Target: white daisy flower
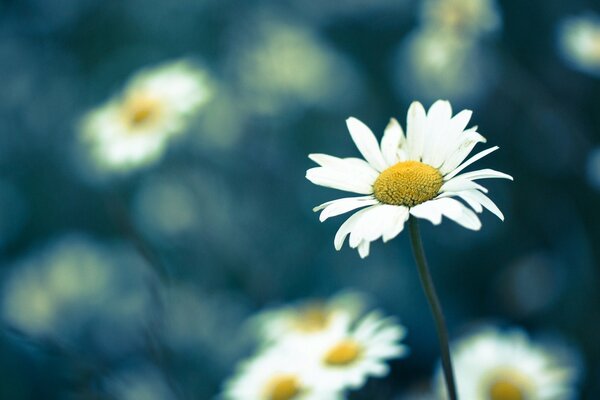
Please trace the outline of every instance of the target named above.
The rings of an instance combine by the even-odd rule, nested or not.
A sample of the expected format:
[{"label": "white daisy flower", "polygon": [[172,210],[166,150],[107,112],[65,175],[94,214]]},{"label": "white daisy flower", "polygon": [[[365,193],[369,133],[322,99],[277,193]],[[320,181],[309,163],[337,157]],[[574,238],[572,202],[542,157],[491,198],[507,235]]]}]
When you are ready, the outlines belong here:
[{"label": "white daisy flower", "polygon": [[[470,207],[477,212],[487,209],[503,220],[503,214],[485,194],[488,190],[474,181],[489,178],[513,179],[509,175],[490,169],[484,169],[464,173],[463,169],[499,148],[491,147],[465,159],[478,143],[483,143],[487,140],[476,131],[477,127],[465,130],[473,112],[465,109],[453,117],[450,103],[446,101],[436,101],[427,112],[419,102],[412,102],[408,112],[406,137],[398,121],[392,118],[379,145],[372,131],[363,123],[355,118],[348,118],[347,125],[351,136],[365,160],[357,158],[339,158],[323,154],[312,154],[308,157],[321,166],[307,170],[306,177],[315,184],[340,190],[357,193],[364,196],[344,198],[327,202],[317,207],[313,211],[321,211],[320,220],[324,221],[328,218],[361,208],[342,224],[335,236],[334,243],[336,250],[340,250],[346,237],[350,235],[349,243],[351,248],[357,248],[362,259],[369,254],[370,242],[382,238],[386,242],[397,236],[410,216],[426,219],[436,225],[440,224],[443,215],[470,230],[479,230],[481,226],[480,220]],[[461,198],[469,207],[455,199]]]},{"label": "white daisy flower", "polygon": [[404,356],[408,353],[407,347],[399,343],[406,335],[406,329],[389,318],[384,318],[377,312],[372,312],[353,325],[344,322],[336,324],[322,334],[305,342],[305,357],[309,360],[308,365],[314,365],[313,371],[322,384],[333,389],[357,389],[364,385],[369,377],[385,377],[389,372],[387,361]]},{"label": "white daisy flower", "polygon": [[88,146],[93,160],[101,169],[112,170],[125,170],[150,164],[160,158],[170,137],[182,132],[186,127],[189,117],[208,100],[210,93],[206,73],[193,64],[184,60],[169,63],[141,71],[130,80],[121,94],[114,97],[104,105],[90,112],[82,118],[80,129],[82,141]]},{"label": "white daisy flower", "polygon": [[334,325],[343,322],[352,323],[365,311],[367,300],[363,294],[351,291],[343,291],[327,300],[320,300],[314,299],[290,306],[284,306],[262,312],[250,320],[250,325],[265,343],[270,343],[278,341],[283,338],[296,337],[308,337],[317,335],[329,329]]},{"label": "white daisy flower", "polygon": [[559,47],[564,57],[572,66],[580,71],[600,76],[600,16],[591,13],[582,16],[566,18],[559,26],[558,35]]},{"label": "white daisy flower", "polygon": [[496,32],[501,26],[501,16],[495,0],[427,0],[422,3],[422,8],[421,12],[423,23],[436,29],[447,30],[456,33],[473,35]]},{"label": "white daisy flower", "polygon": [[[577,369],[553,352],[530,341],[526,333],[518,329],[502,332],[492,328],[487,328],[461,340],[453,346],[452,356],[456,373],[457,387],[459,398],[473,400],[567,400],[575,398],[575,381],[577,377]],[[442,381],[441,371],[437,371],[438,392],[441,398],[445,398],[445,388]]]},{"label": "white daisy flower", "polygon": [[299,357],[301,349],[284,346],[277,346],[242,364],[235,376],[225,383],[222,398],[228,400],[340,400],[344,398],[340,391],[324,387],[318,384],[323,381],[315,378],[314,369],[307,363],[305,358]]}]

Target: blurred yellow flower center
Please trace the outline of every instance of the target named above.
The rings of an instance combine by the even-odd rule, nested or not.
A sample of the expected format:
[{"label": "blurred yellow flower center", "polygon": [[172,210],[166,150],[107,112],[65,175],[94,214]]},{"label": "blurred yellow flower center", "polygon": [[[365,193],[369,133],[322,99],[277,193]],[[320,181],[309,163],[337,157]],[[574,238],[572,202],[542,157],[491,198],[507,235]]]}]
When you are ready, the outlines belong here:
[{"label": "blurred yellow flower center", "polygon": [[273,377],[267,385],[266,391],[266,398],[269,400],[291,400],[300,394],[301,390],[298,379],[293,375],[279,375],[274,377]]},{"label": "blurred yellow flower center", "polygon": [[329,323],[330,317],[330,312],[325,309],[322,305],[314,304],[305,307],[299,311],[295,321],[295,325],[296,329],[302,332],[313,332],[320,331],[326,328]]},{"label": "blurred yellow flower center", "polygon": [[156,118],[160,114],[162,106],[160,101],[154,97],[143,94],[134,94],[128,98],[125,102],[123,110],[126,121],[131,127],[136,128],[147,124]]},{"label": "blurred yellow flower center", "polygon": [[376,199],[385,204],[398,205],[412,207],[429,200],[433,199],[438,194],[443,182],[443,178],[440,172],[435,168],[423,163],[416,161],[404,161],[396,164],[383,171],[376,180],[373,185],[374,195]]},{"label": "blurred yellow flower center", "polygon": [[490,385],[489,392],[489,400],[525,400],[525,396],[521,388],[517,385],[509,380],[500,379],[494,382]]},{"label": "blurred yellow flower center", "polygon": [[331,366],[343,366],[351,364],[359,358],[362,352],[362,347],[356,341],[349,339],[344,339],[331,348],[326,354],[324,360],[325,363]]}]

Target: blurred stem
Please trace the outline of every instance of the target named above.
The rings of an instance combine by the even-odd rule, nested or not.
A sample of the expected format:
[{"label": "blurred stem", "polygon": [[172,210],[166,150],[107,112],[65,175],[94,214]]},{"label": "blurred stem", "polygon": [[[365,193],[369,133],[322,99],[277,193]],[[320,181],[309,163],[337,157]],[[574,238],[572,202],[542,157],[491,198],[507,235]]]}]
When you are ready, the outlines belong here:
[{"label": "blurred stem", "polygon": [[419,230],[417,218],[410,216],[409,221],[410,236],[414,256],[418,269],[420,280],[434,318],[440,347],[442,364],[448,396],[450,400],[456,400],[457,398],[454,375],[449,348],[449,340],[445,320],[427,263]]}]

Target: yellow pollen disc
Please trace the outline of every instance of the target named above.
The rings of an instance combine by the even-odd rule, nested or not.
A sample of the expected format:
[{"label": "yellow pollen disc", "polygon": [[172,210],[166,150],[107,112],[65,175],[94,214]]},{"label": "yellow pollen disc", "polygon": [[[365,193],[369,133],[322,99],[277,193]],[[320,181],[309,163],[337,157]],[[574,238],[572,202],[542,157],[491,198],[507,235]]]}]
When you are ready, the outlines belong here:
[{"label": "yellow pollen disc", "polygon": [[489,400],[525,400],[525,396],[522,389],[517,385],[509,380],[500,379],[494,382],[490,385],[489,392]]},{"label": "yellow pollen disc", "polygon": [[326,354],[324,360],[325,363],[331,366],[343,366],[351,364],[359,358],[362,352],[362,347],[356,342],[350,339],[344,339],[331,348]]},{"label": "yellow pollen disc", "polygon": [[440,172],[435,168],[423,163],[415,161],[405,161],[396,164],[383,171],[376,180],[373,185],[374,195],[376,199],[385,204],[406,206],[411,207],[432,199],[438,194],[443,182],[443,178]]},{"label": "yellow pollen disc", "polygon": [[150,96],[139,94],[135,94],[127,99],[124,105],[124,116],[128,124],[132,127],[139,127],[148,123],[155,119],[161,113],[161,104],[159,100]]},{"label": "yellow pollen disc", "polygon": [[299,311],[294,322],[296,329],[302,332],[315,332],[323,330],[328,326],[330,318],[330,314],[322,305],[316,304],[307,306]]},{"label": "yellow pollen disc", "polygon": [[265,393],[268,400],[291,400],[300,394],[301,390],[298,379],[292,375],[279,375],[271,379],[267,386]]}]

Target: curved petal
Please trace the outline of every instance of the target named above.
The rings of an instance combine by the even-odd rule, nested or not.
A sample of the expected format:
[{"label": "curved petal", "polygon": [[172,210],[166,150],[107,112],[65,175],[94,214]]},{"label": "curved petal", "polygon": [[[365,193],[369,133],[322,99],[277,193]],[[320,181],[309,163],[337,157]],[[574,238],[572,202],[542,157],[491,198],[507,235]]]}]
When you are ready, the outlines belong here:
[{"label": "curved petal", "polygon": [[486,139],[482,135],[477,132],[475,127],[465,131],[451,143],[448,144],[449,151],[446,156],[445,160],[440,168],[443,175],[453,171],[471,152],[478,143],[485,143]]},{"label": "curved petal", "polygon": [[334,240],[335,249],[339,251],[344,243],[345,239],[348,235],[354,228],[356,224],[363,214],[374,208],[379,207],[379,205],[374,205],[367,208],[360,210],[348,218],[340,227],[336,233]]},{"label": "curved petal", "polygon": [[436,202],[443,199],[437,200],[431,200],[413,207],[409,209],[410,214],[418,218],[429,220],[433,224],[438,226],[441,222],[442,218],[442,214],[438,205]]},{"label": "curved petal", "polygon": [[385,129],[381,144],[381,151],[384,159],[389,167],[395,164],[399,161],[398,156],[398,149],[401,147],[405,140],[404,133],[401,126],[396,119],[392,118]]},{"label": "curved petal", "polygon": [[494,147],[484,150],[476,154],[461,164],[455,169],[444,177],[446,179],[450,179],[455,176],[461,171],[465,168],[478,160],[495,151],[500,148],[498,146],[494,146]]},{"label": "curved petal", "polygon": [[426,113],[421,103],[417,102],[413,102],[410,106],[407,115],[407,147],[408,159],[420,161],[422,156],[423,147],[425,138],[426,120]]},{"label": "curved petal", "polygon": [[373,194],[372,182],[370,180],[360,176],[353,176],[350,174],[323,167],[310,168],[306,173],[306,178],[314,184],[335,189],[362,194]]},{"label": "curved petal", "polygon": [[366,240],[370,242],[376,240],[381,237],[393,215],[395,206],[391,205],[378,205],[362,215],[354,227],[350,235],[349,245],[353,248],[357,247],[362,241]]},{"label": "curved petal", "polygon": [[444,202],[440,206],[442,214],[452,220],[464,227],[471,230],[479,230],[481,227],[481,223],[477,215],[462,203],[452,198],[443,198],[435,201]]},{"label": "curved petal", "polygon": [[353,157],[345,158],[340,158],[325,154],[314,153],[307,156],[313,161],[323,167],[337,170],[346,173],[359,174],[370,178],[373,183],[379,174],[369,163],[362,159]]},{"label": "curved petal", "polygon": [[477,215],[463,204],[452,198],[445,197],[436,199],[426,202],[410,209],[411,214],[417,217],[427,219],[435,225],[441,224],[442,216],[444,216],[458,223],[467,229],[476,230],[480,229],[481,223]]},{"label": "curved petal", "polygon": [[314,209],[318,211],[322,206],[323,210],[318,219],[323,222],[329,218],[337,216],[356,209],[376,204],[379,202],[371,196],[366,196],[364,197],[355,197],[339,199],[326,203]]},{"label": "curved petal", "polygon": [[455,177],[444,183],[440,189],[441,192],[457,192],[465,190],[470,190],[475,189],[480,190],[485,193],[489,192],[486,188],[477,183],[470,180],[459,177]]},{"label": "curved petal", "polygon": [[381,153],[378,142],[370,128],[362,122],[354,117],[350,117],[346,121],[348,129],[352,138],[358,149],[365,159],[378,171],[382,171],[386,168],[386,164]]},{"label": "curved petal", "polygon": [[504,216],[500,209],[496,205],[489,197],[482,193],[476,190],[469,190],[467,191],[456,193],[467,202],[469,200],[477,202],[482,206],[495,215],[501,220],[504,221]]},{"label": "curved petal", "polygon": [[398,206],[394,211],[394,215],[389,219],[389,222],[383,232],[382,240],[386,242],[394,238],[400,234],[404,228],[405,224],[409,217],[409,208],[405,207]]},{"label": "curved petal", "polygon": [[362,259],[366,258],[369,254],[370,248],[370,242],[368,241],[363,241],[358,245],[358,249],[359,255]]},{"label": "curved petal", "polygon": [[496,178],[514,180],[512,176],[492,169],[480,169],[482,170],[473,171],[458,175],[457,178],[462,178],[470,180],[474,180]]}]

